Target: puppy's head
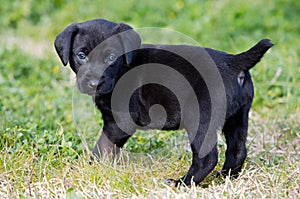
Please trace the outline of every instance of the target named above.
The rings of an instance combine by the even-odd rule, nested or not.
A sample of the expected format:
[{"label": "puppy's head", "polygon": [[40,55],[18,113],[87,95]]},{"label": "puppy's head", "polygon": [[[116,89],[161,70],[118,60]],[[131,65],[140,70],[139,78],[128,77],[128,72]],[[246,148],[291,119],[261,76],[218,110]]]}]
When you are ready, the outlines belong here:
[{"label": "puppy's head", "polygon": [[134,53],[131,51],[138,49],[141,44],[141,40],[139,36],[130,26],[123,23],[115,23],[102,19],[98,19],[79,23],[74,23],[70,25],[64,30],[58,34],[54,42],[55,48],[63,64],[65,65],[69,64],[73,71],[76,73],[77,83],[80,92],[92,95],[96,94],[101,95],[110,93],[113,89],[116,81],[119,77],[122,69],[126,70],[134,58]]}]

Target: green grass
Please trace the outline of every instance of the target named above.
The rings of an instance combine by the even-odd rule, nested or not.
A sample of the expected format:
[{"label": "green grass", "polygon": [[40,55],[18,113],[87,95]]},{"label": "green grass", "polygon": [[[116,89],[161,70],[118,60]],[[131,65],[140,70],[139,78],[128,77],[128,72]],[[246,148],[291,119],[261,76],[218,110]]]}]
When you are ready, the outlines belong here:
[{"label": "green grass", "polygon": [[[250,2],[240,0],[208,1],[179,0],[171,2],[121,0],[111,1],[81,1],[48,0],[44,1],[1,1],[0,15],[0,198],[93,198],[97,197],[136,198],[203,198],[300,198],[300,156],[299,152],[300,140],[300,85],[299,42],[300,28],[299,23],[300,3],[296,1],[271,0]],[[100,17],[116,21],[124,21],[136,28],[151,27],[167,28],[183,33],[205,46],[233,53],[237,53],[247,49],[259,40],[266,37],[271,38],[275,45],[252,71],[255,88],[255,98],[250,118],[249,136],[247,145],[249,153],[242,175],[237,179],[223,178],[214,178],[212,174],[198,187],[174,189],[164,185],[161,180],[171,177],[177,178],[186,173],[190,163],[191,154],[187,151],[188,147],[185,131],[162,132],[158,131],[137,132],[128,142],[119,160],[114,162],[104,160],[94,165],[88,165],[88,153],[97,139],[102,125],[101,114],[94,108],[90,98],[79,94],[70,76],[70,69],[62,66],[52,44],[56,34],[71,23]],[[224,157],[225,143],[224,138],[220,135],[219,145],[220,155],[217,170],[221,168]],[[77,109],[72,108],[74,103],[82,105]]]}]

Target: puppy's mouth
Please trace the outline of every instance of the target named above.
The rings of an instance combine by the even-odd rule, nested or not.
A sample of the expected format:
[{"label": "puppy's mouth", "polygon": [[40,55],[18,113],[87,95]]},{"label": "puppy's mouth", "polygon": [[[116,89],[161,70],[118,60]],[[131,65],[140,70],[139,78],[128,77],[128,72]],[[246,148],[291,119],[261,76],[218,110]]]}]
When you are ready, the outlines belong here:
[{"label": "puppy's mouth", "polygon": [[115,80],[112,79],[111,81],[103,83],[96,81],[99,83],[95,83],[91,85],[91,83],[87,82],[83,83],[79,83],[78,81],[78,88],[81,93],[86,94],[92,96],[97,96],[104,95],[108,94],[112,92],[115,84]]}]

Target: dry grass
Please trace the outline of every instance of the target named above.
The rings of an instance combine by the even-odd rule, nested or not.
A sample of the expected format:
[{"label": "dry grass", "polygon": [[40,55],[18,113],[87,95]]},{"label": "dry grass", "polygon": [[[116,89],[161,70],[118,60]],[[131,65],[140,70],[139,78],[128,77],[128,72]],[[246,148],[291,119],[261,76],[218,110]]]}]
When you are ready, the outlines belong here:
[{"label": "dry grass", "polygon": [[[1,141],[0,154],[0,198],[219,198],[300,198],[300,152],[299,65],[300,52],[298,44],[299,32],[299,1],[288,0],[246,1],[239,0],[211,1],[177,1],[172,5],[167,1],[96,1],[86,4],[76,1],[37,1],[2,1],[0,19],[2,26],[0,45],[0,128]],[[268,37],[276,44],[258,66],[251,71],[256,91],[253,110],[257,109],[259,114],[252,112],[248,140],[248,157],[240,177],[236,179],[224,178],[214,178],[212,174],[198,187],[174,189],[163,184],[162,180],[168,178],[178,178],[186,173],[190,164],[190,155],[185,149],[187,142],[180,139],[161,153],[149,154],[131,154],[125,151],[122,155],[120,161],[112,163],[106,159],[95,165],[88,165],[88,155],[82,153],[76,161],[70,157],[80,151],[76,142],[82,137],[74,135],[75,128],[70,118],[73,110],[70,108],[72,92],[67,80],[69,69],[58,69],[61,64],[53,48],[54,36],[70,22],[96,18],[101,17],[116,21],[123,21],[135,27],[167,27],[185,34],[206,46],[234,53],[239,52],[261,38]],[[220,162],[215,169],[219,171],[224,160],[224,139],[220,137]],[[42,148],[43,152],[39,154],[30,152],[33,144]],[[83,130],[87,134],[94,131]],[[87,144],[93,139],[87,139]]]},{"label": "dry grass", "polygon": [[[300,164],[299,160],[300,132],[296,121],[299,121],[299,114],[291,115],[289,119],[276,120],[260,118],[257,114],[252,113],[248,141],[249,151],[248,158],[243,171],[238,179],[224,178],[226,179],[214,178],[212,174],[198,187],[193,186],[190,188],[182,187],[178,189],[166,186],[163,182],[164,178],[182,176],[187,170],[189,165],[188,158],[183,156],[184,152],[177,152],[175,148],[170,156],[156,155],[136,155],[124,151],[118,161],[112,162],[105,160],[93,165],[88,164],[88,155],[83,155],[79,159],[72,161],[66,158],[56,159],[51,156],[44,159],[31,154],[24,153],[18,154],[4,154],[1,158],[0,192],[0,198],[20,198],[24,197],[37,198],[300,198]],[[220,162],[223,162],[224,150],[221,149]],[[217,166],[218,170],[222,163]]]}]

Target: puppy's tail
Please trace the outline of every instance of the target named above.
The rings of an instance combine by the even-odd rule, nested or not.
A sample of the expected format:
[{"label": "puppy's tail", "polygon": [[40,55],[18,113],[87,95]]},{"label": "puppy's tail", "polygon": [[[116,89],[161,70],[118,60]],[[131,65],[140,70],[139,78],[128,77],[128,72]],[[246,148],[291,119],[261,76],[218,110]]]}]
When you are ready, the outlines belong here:
[{"label": "puppy's tail", "polygon": [[239,54],[234,55],[233,58],[232,62],[233,66],[234,67],[240,70],[244,70],[245,71],[250,69],[256,65],[261,59],[263,56],[273,45],[270,39],[264,39],[260,41],[257,44],[247,51],[244,52]]}]

